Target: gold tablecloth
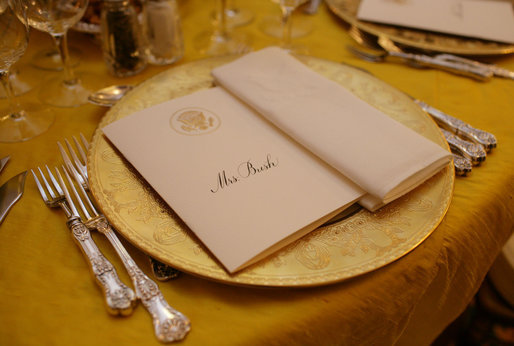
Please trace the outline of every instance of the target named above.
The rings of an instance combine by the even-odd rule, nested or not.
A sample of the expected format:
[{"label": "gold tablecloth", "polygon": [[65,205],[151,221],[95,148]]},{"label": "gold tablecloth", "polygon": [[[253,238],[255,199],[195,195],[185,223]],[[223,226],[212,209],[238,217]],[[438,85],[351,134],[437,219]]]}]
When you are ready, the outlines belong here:
[{"label": "gold tablecloth", "polygon": [[[499,145],[470,176],[456,179],[453,201],[445,218],[431,236],[412,252],[392,264],[368,274],[336,284],[316,288],[276,289],[237,287],[221,284],[184,274],[179,279],[158,284],[168,302],[191,319],[193,328],[182,345],[281,345],[428,344],[453,320],[462,312],[475,293],[494,259],[512,232],[514,223],[514,96],[514,81],[499,78],[483,83],[432,69],[415,69],[395,63],[372,64],[356,59],[344,47],[351,42],[343,22],[322,5],[317,15],[307,18],[313,25],[313,32],[297,41],[308,47],[312,55],[365,68],[383,80],[404,91],[497,136]],[[150,318],[141,305],[129,317],[113,317],[107,314],[98,287],[94,284],[83,257],[66,228],[61,210],[50,210],[44,206],[32,178],[28,175],[24,196],[12,209],[0,229],[0,345],[157,345]],[[55,142],[81,133],[90,138],[106,109],[91,105],[70,109],[52,109],[57,121],[47,133],[26,142],[14,144],[0,144],[0,156],[11,155],[11,160],[0,176],[0,184],[21,171],[47,163],[52,165],[61,163]],[[97,73],[105,84],[140,82],[170,67],[149,67],[139,75],[124,79],[117,79],[109,75],[102,61],[98,40],[78,33],[70,33],[70,46],[81,49],[81,60],[77,69]],[[180,1],[186,46],[185,57],[178,64],[203,58],[193,46],[194,37],[207,28],[214,3],[198,0]],[[277,42],[258,28],[265,16],[280,14],[272,1],[236,1],[237,6],[252,10],[256,17],[251,24],[238,29],[252,35],[254,50]],[[33,53],[52,46],[49,36],[33,30],[27,52],[17,67],[36,82],[50,73],[36,70],[29,65]],[[126,283],[130,281],[114,251],[103,236],[93,234],[100,248],[118,269],[120,276]],[[130,253],[145,272],[151,276],[147,256],[125,241]],[[499,65],[514,70],[514,57],[506,56],[488,59]],[[34,89],[24,97],[36,99]]]}]

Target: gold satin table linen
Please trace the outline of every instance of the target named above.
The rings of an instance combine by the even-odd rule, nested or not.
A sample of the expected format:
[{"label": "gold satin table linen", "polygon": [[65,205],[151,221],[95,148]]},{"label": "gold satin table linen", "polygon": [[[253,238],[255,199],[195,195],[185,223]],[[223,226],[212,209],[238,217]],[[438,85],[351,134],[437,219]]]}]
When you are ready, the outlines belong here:
[{"label": "gold satin table linen", "polygon": [[[358,60],[345,50],[345,44],[352,44],[343,22],[332,15],[323,4],[317,15],[308,18],[313,24],[313,32],[297,41],[309,47],[312,55],[365,68],[381,79],[402,90],[477,127],[495,133],[500,146],[492,152],[482,166],[475,168],[469,177],[456,179],[453,199],[447,214],[433,234],[412,252],[390,265],[365,275],[336,284],[313,288],[293,289],[268,289],[230,286],[187,275],[159,285],[168,303],[192,319],[192,330],[181,345],[283,345],[428,344],[454,319],[462,312],[477,290],[489,267],[512,232],[514,204],[514,126],[512,118],[514,82],[498,78],[482,83],[431,69],[418,70],[397,63],[373,64]],[[65,225],[63,212],[45,207],[32,179],[28,176],[23,197],[12,209],[0,227],[0,293],[3,299],[0,309],[0,345],[157,345],[150,319],[143,307],[138,307],[132,316],[120,318],[108,315],[85,262]],[[52,109],[58,118],[49,132],[26,142],[14,144],[0,143],[0,156],[11,155],[10,161],[0,176],[0,184],[19,172],[46,163],[53,165],[61,164],[56,143],[81,132],[89,139],[106,110],[91,104],[72,109]],[[82,51],[78,70],[87,70],[99,75],[107,85],[117,83],[138,83],[169,67],[149,67],[141,74],[125,79],[117,79],[109,75],[102,61],[99,44],[82,34],[71,33],[69,43]],[[185,57],[179,64],[202,58],[193,45],[194,37],[206,28],[214,5],[200,0],[180,1],[186,46]],[[254,23],[239,29],[253,35],[253,48],[258,49],[277,42],[260,31],[259,24],[266,15],[278,15],[278,8],[272,1],[236,1],[239,6],[252,10],[255,15]],[[18,67],[37,83],[43,74],[27,64],[34,53],[51,45],[50,37],[33,30],[27,52]],[[98,245],[115,266],[124,283],[131,281],[105,238],[94,233]],[[133,246],[125,242],[130,253],[145,272],[151,275],[147,257]],[[504,56],[489,60],[514,71],[514,57]],[[34,89],[24,97],[37,100]]]}]

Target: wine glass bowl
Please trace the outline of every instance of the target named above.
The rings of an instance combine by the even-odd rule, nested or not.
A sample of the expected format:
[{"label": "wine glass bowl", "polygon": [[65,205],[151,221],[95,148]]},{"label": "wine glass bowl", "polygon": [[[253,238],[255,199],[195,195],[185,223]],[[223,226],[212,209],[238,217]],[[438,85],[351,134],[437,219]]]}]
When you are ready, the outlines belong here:
[{"label": "wine glass bowl", "polygon": [[59,107],[73,107],[82,105],[87,103],[87,97],[92,91],[98,89],[100,85],[99,79],[87,74],[76,75],[73,69],[69,54],[67,42],[67,33],[68,29],[77,23],[84,14],[88,4],[88,0],[29,0],[25,1],[27,13],[27,19],[30,26],[41,31],[46,32],[50,34],[60,54],[63,67],[63,73],[62,77],[52,79],[46,82],[43,88],[40,89],[39,96],[42,102]]},{"label": "wine glass bowl", "polygon": [[295,24],[293,26],[292,16],[294,11],[300,6],[306,3],[309,0],[270,0],[279,5],[281,15],[280,19],[273,17],[274,18],[266,17],[261,25],[261,29],[267,34],[271,36],[280,38],[279,45],[283,48],[289,51],[302,54],[307,54],[307,49],[300,45],[292,43],[292,39],[301,37],[306,35],[312,31],[312,24],[304,18],[302,21],[295,20]]},{"label": "wine glass bowl", "polygon": [[28,42],[29,28],[21,0],[0,0],[0,31],[2,35],[0,42],[0,79],[4,88],[8,103],[8,108],[0,110],[0,142],[16,142],[29,139],[42,133],[48,129],[54,121],[54,117],[49,112],[30,107],[32,109],[22,108],[14,97],[9,71],[13,64],[20,59],[25,52]]}]

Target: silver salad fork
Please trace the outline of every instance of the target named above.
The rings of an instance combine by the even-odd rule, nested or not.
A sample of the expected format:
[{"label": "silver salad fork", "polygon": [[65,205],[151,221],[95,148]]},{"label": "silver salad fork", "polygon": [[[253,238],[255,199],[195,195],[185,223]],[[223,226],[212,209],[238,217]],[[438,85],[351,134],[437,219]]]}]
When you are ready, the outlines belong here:
[{"label": "silver salad fork", "polygon": [[[121,282],[114,267],[104,256],[98,248],[93,240],[87,227],[83,224],[66,188],[63,183],[59,184],[50,170],[47,165],[45,167],[52,184],[48,182],[41,168],[37,168],[44,184],[44,188],[35,172],[31,170],[33,176],[41,196],[44,202],[48,207],[55,208],[60,207],[66,215],[67,219],[67,225],[72,233],[77,244],[81,247],[82,251],[89,263],[92,272],[97,282],[102,289],[108,312],[117,315],[127,315],[131,314],[136,302],[136,297],[134,293],[131,289]],[[60,173],[56,170],[60,177]]]}]

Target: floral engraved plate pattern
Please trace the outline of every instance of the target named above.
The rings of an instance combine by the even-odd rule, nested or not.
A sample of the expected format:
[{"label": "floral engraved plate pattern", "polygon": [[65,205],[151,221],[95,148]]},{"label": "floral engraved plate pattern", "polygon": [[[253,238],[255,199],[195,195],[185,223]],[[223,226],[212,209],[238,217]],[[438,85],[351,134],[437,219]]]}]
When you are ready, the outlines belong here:
[{"label": "floral engraved plate pattern", "polygon": [[362,21],[357,19],[357,13],[361,0],[327,0],[326,2],[331,11],[346,22],[357,27],[358,29],[376,36],[384,36],[397,43],[410,47],[424,50],[462,55],[495,55],[510,54],[514,52],[514,45],[496,42],[470,38],[402,27],[368,22]]},{"label": "floral engraved plate pattern", "polygon": [[[449,166],[415,190],[374,213],[361,209],[346,217],[320,228],[261,261],[233,275],[229,275],[213,258],[201,243],[173,211],[105,139],[100,129],[94,135],[88,157],[88,165],[91,188],[105,215],[121,234],[145,252],[177,269],[214,280],[232,284],[266,286],[313,286],[336,282],[377,269],[401,257],[413,249],[429,236],[443,218],[451,201],[454,179],[453,165]],[[412,129],[446,148],[447,144],[434,121],[404,94],[366,73],[344,65],[310,57],[299,57],[301,61],[314,70],[346,87],[356,95]],[[166,71],[141,84],[110,110],[99,125],[99,129],[111,122],[155,104],[212,86],[211,69],[229,61],[235,57],[221,57],[193,62]],[[215,122],[209,123],[209,115],[205,113],[203,118],[196,113],[194,123],[215,127]],[[169,172],[170,180],[174,172]]]}]

